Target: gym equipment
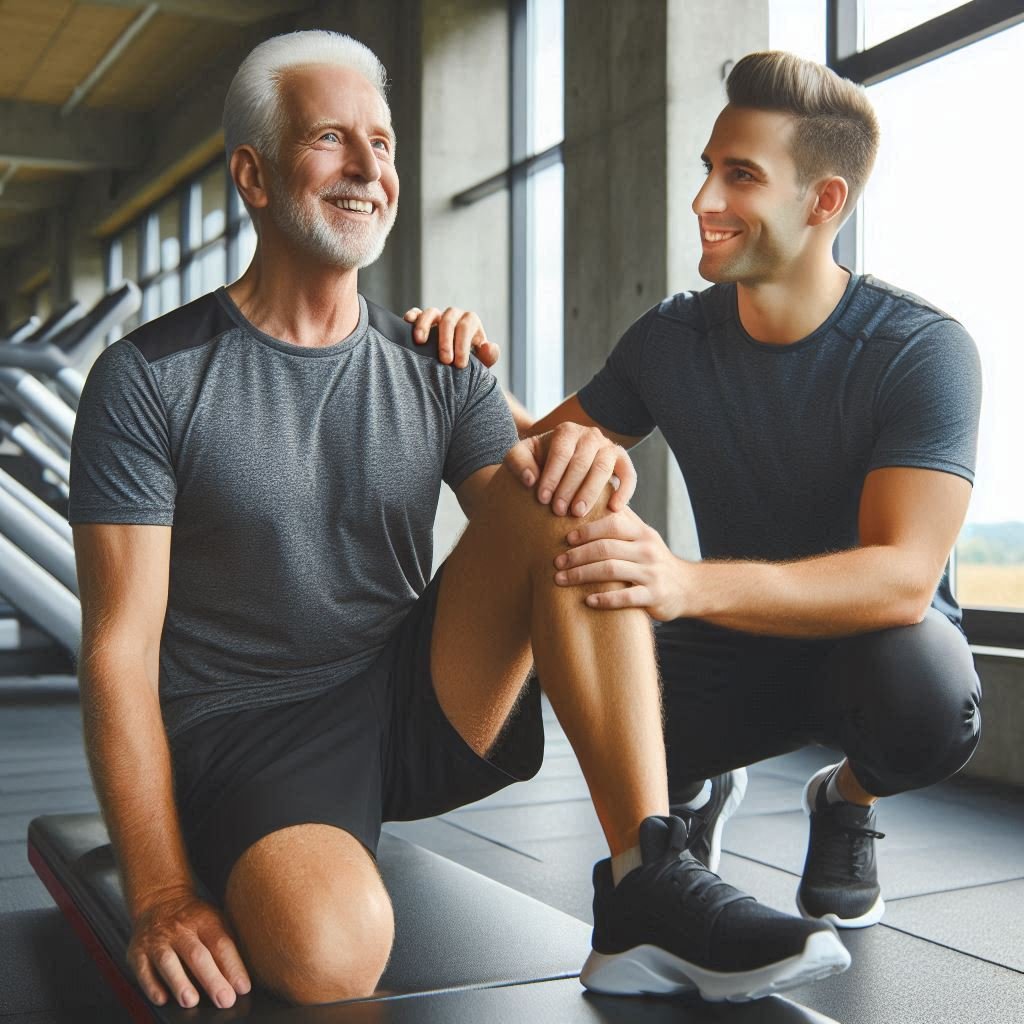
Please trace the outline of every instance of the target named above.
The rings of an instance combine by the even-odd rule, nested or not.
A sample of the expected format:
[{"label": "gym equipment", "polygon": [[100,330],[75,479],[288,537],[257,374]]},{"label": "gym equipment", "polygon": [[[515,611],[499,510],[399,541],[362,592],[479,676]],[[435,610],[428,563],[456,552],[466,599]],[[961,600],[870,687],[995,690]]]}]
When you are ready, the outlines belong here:
[{"label": "gym equipment", "polygon": [[[576,977],[590,947],[590,928],[581,921],[408,842],[383,833],[377,859],[394,907],[397,934],[391,959],[375,999],[365,1002],[404,1001],[417,994],[512,986]],[[97,813],[37,817],[29,826],[28,855],[33,867],[99,966],[105,978],[136,1021],[216,1021],[244,1019],[298,1022],[350,1019],[336,1014],[349,1003],[313,1008],[292,1008],[268,993],[256,991],[240,999],[232,1011],[219,1010],[205,997],[198,1007],[185,1011],[175,1004],[155,1008],[139,990],[124,958],[131,927],[106,831]],[[498,1006],[489,1020],[502,1019]],[[582,998],[578,982],[574,982],[576,998]]]},{"label": "gym equipment", "polygon": [[39,318],[33,315],[14,328],[6,337],[0,338],[0,343],[17,343],[30,336],[39,328],[40,322]]}]

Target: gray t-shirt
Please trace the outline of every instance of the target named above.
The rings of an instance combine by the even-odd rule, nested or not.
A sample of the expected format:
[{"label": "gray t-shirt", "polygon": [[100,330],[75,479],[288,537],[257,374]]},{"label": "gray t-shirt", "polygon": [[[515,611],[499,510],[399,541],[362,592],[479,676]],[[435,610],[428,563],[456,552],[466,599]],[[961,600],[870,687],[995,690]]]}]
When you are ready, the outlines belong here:
[{"label": "gray t-shirt", "polygon": [[[596,422],[616,432],[641,437],[660,427],[681,468],[692,502],[702,557],[722,559],[792,560],[852,548],[858,544],[858,508],[865,476],[879,467],[920,467],[956,474],[973,483],[981,393],[980,361],[974,342],[959,323],[921,299],[869,276],[852,275],[843,297],[828,320],[806,338],[789,345],[762,344],[747,334],[739,320],[735,285],[717,285],[698,293],[680,293],[657,305],[627,330],[598,374],[578,394],[583,408]],[[957,624],[962,617],[944,576],[932,603]]]},{"label": "gray t-shirt", "polygon": [[426,585],[432,562],[432,528],[442,479],[454,488],[481,467],[499,463],[518,437],[497,380],[475,359],[463,370],[437,360],[436,343],[414,346],[409,323],[360,299],[360,322],[350,337],[324,348],[306,348],[282,342],[254,328],[221,289],[137,329],[101,353],[88,375],[76,421],[72,447],[69,522],[172,525],[168,605],[160,649],[160,698],[170,738],[210,715],[302,699],[336,686],[368,666]]}]

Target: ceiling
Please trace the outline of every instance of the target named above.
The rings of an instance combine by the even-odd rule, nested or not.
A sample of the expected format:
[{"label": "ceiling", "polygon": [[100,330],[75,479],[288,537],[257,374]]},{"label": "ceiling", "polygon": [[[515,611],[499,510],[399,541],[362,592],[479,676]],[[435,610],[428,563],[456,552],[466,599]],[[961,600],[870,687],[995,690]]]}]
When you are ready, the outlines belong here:
[{"label": "ceiling", "polygon": [[105,0],[0,0],[0,255],[24,243],[39,231],[42,213],[67,202],[82,174],[112,168],[127,172],[142,165],[149,148],[137,129],[139,116],[167,105],[226,49],[231,49],[244,26],[309,7],[307,0]]}]

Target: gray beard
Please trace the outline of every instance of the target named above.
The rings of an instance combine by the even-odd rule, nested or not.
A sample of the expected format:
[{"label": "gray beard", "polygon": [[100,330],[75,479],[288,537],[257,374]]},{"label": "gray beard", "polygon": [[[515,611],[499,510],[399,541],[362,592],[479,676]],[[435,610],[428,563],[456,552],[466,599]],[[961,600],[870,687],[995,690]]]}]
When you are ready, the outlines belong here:
[{"label": "gray beard", "polygon": [[269,189],[271,200],[269,211],[276,226],[295,246],[323,264],[345,270],[360,269],[370,265],[380,257],[397,214],[397,204],[389,204],[385,209],[378,224],[369,223],[363,229],[354,224],[349,227],[340,227],[331,223],[320,199],[297,200],[274,175]]}]

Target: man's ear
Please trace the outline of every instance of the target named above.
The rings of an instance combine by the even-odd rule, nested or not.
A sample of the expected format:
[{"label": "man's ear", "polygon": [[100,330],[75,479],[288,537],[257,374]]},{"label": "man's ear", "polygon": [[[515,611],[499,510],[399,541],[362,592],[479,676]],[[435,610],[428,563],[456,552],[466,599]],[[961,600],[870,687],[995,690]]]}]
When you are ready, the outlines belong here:
[{"label": "man's ear", "polygon": [[250,145],[241,145],[235,149],[230,158],[229,167],[231,176],[243,200],[252,208],[262,208],[268,205],[267,178],[267,168],[265,163],[257,152]]},{"label": "man's ear", "polygon": [[828,223],[841,215],[845,208],[849,193],[848,185],[845,179],[840,176],[832,176],[816,184],[814,188],[815,200],[810,212],[808,223],[812,226]]}]

